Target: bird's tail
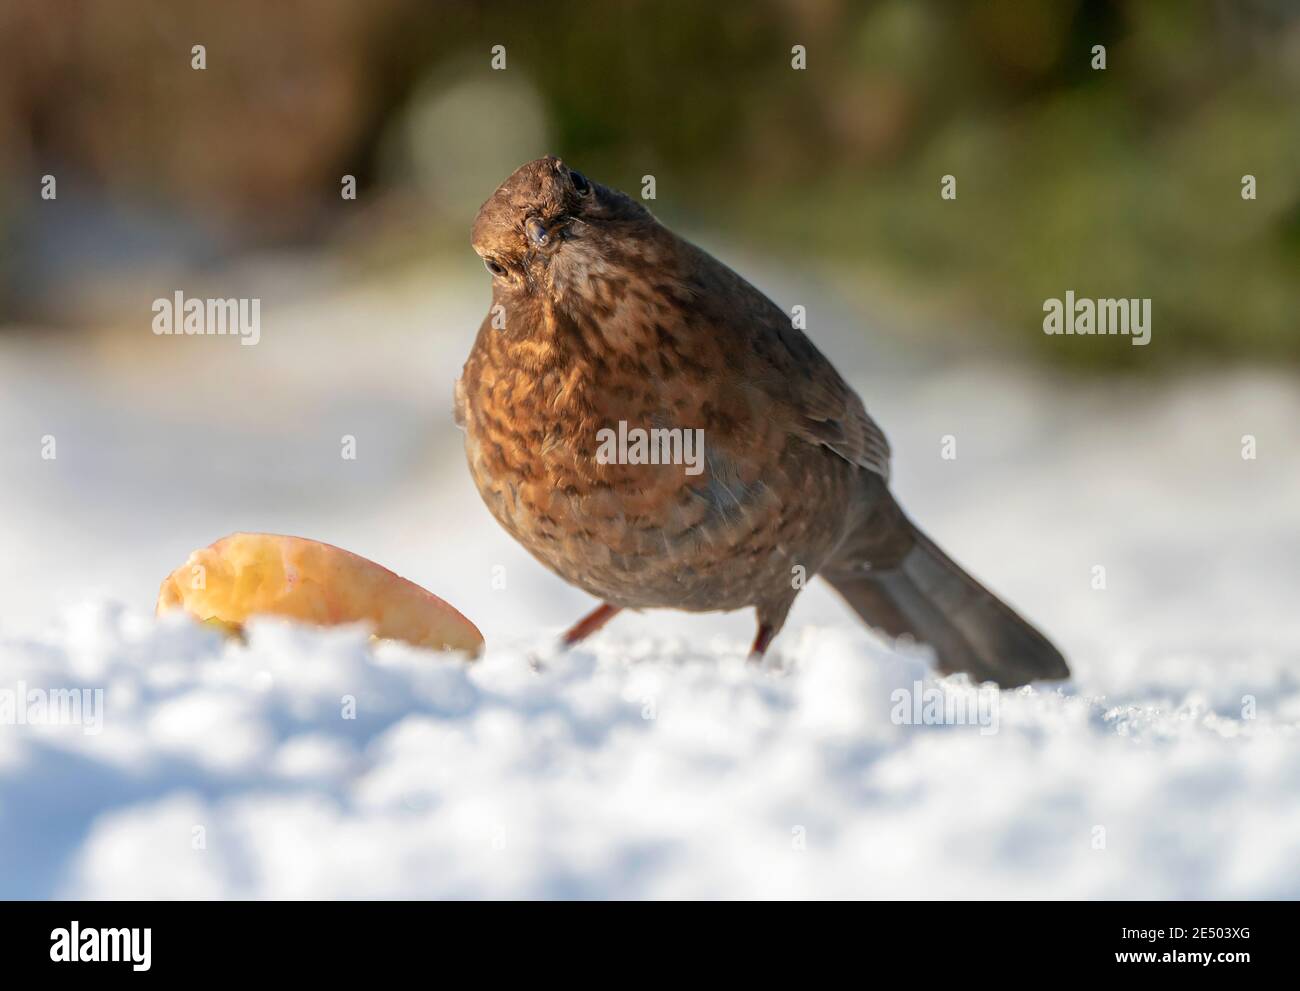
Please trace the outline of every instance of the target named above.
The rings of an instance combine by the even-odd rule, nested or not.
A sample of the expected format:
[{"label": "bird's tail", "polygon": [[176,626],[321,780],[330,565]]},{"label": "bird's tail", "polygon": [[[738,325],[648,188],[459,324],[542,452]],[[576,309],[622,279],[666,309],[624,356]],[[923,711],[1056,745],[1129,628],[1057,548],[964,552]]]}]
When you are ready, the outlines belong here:
[{"label": "bird's tail", "polygon": [[871,557],[842,556],[822,574],[845,600],[869,625],[896,637],[908,634],[935,649],[940,670],[945,673],[967,672],[975,682],[992,680],[1002,687],[1020,686],[1031,681],[1068,678],[1070,673],[1062,654],[1036,629],[952,561],[893,505],[888,493],[893,524],[906,530],[903,541],[890,541],[897,553],[886,556],[890,566],[879,569],[866,563]]}]

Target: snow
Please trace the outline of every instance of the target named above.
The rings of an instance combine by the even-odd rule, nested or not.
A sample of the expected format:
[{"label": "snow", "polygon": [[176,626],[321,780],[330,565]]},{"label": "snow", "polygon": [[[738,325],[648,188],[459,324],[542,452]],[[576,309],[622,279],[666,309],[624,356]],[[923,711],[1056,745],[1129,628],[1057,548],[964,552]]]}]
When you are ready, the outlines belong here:
[{"label": "snow", "polygon": [[[500,645],[475,663],[391,644],[370,645],[362,630],[315,631],[267,621],[254,625],[246,645],[172,619],[164,623],[116,607],[87,606],[46,640],[5,642],[3,668],[29,685],[108,685],[103,727],[96,734],[68,724],[5,737],[0,865],[7,897],[169,898],[644,897],[1283,897],[1296,895],[1300,876],[1300,755],[1295,735],[1300,703],[1295,676],[1281,665],[1249,674],[1258,707],[1253,719],[1180,688],[1179,665],[1152,665],[1120,701],[1053,687],[1002,693],[932,676],[923,650],[892,651],[849,625],[798,630],[776,663],[747,665],[742,641],[691,648],[683,639],[600,635],[589,648],[533,660],[525,643]],[[911,721],[917,686],[985,719],[955,725]],[[1227,700],[1243,690],[1228,672],[1221,692]]]},{"label": "snow", "polygon": [[[883,346],[816,291],[768,283],[777,300],[814,299],[812,333],[861,391],[893,443],[898,497],[935,539],[1048,632],[1073,664],[1072,682],[1005,693],[933,677],[926,653],[875,639],[816,581],[799,600],[767,666],[746,665],[750,615],[627,614],[566,657],[550,649],[555,633],[594,604],[540,568],[491,521],[468,480],[450,417],[450,386],[485,303],[483,292],[416,272],[400,283],[322,291],[319,302],[264,299],[263,340],[251,349],[225,339],[162,340],[140,326],[90,346],[0,335],[0,543],[8,566],[0,576],[0,897],[297,897],[995,897],[1300,897],[1300,613],[1293,602],[1300,543],[1300,390],[1282,373],[1238,368],[1162,381],[1073,382],[1000,360]],[[368,641],[365,632],[255,623],[245,644],[151,613],[158,582],[193,549],[236,529],[297,533],[355,550],[446,597],[485,631],[489,650],[476,662]],[[102,723],[4,724],[3,693],[26,689],[102,689]],[[342,434],[358,438],[357,462],[338,459]],[[39,459],[43,435],[58,437],[58,460]],[[1258,459],[1240,457],[1244,434],[1258,438]],[[957,437],[957,460],[939,457],[947,434]]]}]

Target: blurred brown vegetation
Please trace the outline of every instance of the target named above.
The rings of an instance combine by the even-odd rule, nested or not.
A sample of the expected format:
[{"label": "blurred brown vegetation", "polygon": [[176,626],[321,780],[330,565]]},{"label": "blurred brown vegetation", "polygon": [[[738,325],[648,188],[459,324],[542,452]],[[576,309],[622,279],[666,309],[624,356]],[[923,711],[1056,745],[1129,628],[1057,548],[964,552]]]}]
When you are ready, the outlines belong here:
[{"label": "blurred brown vegetation", "polygon": [[[551,150],[611,184],[634,191],[646,173],[659,180],[657,210],[671,223],[711,228],[855,284],[862,273],[963,334],[1002,335],[1050,358],[1105,365],[1217,355],[1300,359],[1296,314],[1300,234],[1300,12],[1285,1],[1128,3],[1076,0],[961,3],[922,0],[725,3],[423,2],[406,0],[193,3],[0,0],[0,318],[59,319],[82,286],[160,263],[216,267],[250,250],[325,245],[366,216],[373,229],[460,247],[472,211],[515,163]],[[1153,296],[1160,348],[1065,348],[1039,334],[1042,300],[1072,289],[1081,296]],[[340,203],[339,176],[359,177],[359,203]],[[1243,202],[1239,182],[1246,172],[1258,177],[1259,200]],[[40,201],[40,176],[59,180],[57,205]],[[958,177],[957,201],[939,199],[942,175]],[[808,47],[807,71],[790,69],[791,45]],[[506,45],[508,70],[490,69],[491,46]],[[1090,69],[1092,45],[1107,46],[1107,69]],[[206,46],[207,70],[190,69],[193,44]]]}]

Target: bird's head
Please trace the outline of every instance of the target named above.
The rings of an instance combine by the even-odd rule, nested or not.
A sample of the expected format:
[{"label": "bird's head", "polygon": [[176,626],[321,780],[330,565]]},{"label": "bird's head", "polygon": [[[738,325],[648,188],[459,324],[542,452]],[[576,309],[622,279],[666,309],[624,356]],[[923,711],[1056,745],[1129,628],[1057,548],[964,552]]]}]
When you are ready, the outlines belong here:
[{"label": "bird's head", "polygon": [[637,256],[638,230],[658,226],[649,212],[623,193],[594,182],[551,155],[522,165],[482,204],[472,228],[471,241],[498,288],[506,292],[543,293],[558,299],[581,292],[592,277],[608,277]]}]

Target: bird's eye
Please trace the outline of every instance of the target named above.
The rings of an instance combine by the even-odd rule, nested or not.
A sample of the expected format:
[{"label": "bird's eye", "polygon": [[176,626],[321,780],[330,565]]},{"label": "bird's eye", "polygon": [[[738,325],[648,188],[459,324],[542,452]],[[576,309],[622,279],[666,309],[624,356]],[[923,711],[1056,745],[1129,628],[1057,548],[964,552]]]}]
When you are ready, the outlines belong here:
[{"label": "bird's eye", "polygon": [[506,268],[498,262],[489,258],[483,258],[486,269],[494,276],[499,277],[506,275]]},{"label": "bird's eye", "polygon": [[575,189],[580,195],[585,196],[591,192],[591,185],[587,178],[581,173],[575,170],[570,170],[570,177]]}]

